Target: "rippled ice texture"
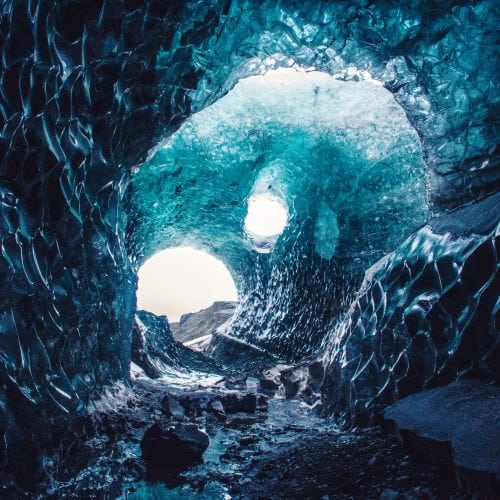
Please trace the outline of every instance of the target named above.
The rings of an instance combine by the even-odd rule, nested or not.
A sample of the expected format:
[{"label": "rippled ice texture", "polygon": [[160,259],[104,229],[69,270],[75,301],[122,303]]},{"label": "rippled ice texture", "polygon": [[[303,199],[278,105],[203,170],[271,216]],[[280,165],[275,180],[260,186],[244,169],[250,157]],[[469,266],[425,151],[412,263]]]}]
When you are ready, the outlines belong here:
[{"label": "rippled ice texture", "polygon": [[[135,309],[135,280],[125,247],[126,219],[123,203],[130,171],[144,162],[149,152],[179,127],[186,118],[218,98],[241,78],[270,68],[296,64],[335,73],[368,70],[388,88],[403,107],[422,141],[434,210],[459,206],[498,190],[498,155],[495,149],[498,15],[496,1],[429,3],[355,0],[351,2],[210,0],[171,3],[155,1],[94,2],[6,0],[1,6],[0,41],[0,115],[2,120],[0,197],[1,353],[1,430],[6,439],[0,462],[16,473],[16,481],[37,480],[42,472],[40,450],[59,445],[61,434],[54,425],[54,416],[84,411],[85,403],[103,384],[128,377],[130,358],[130,335]],[[233,265],[236,276],[247,275],[246,291],[256,282],[250,317],[260,320],[260,333],[269,331],[266,309],[273,306],[289,333],[277,329],[277,337],[286,352],[299,352],[303,345],[315,344],[313,330],[321,332],[342,299],[339,290],[349,288],[349,276],[331,272],[330,263],[349,249],[341,240],[347,234],[337,209],[329,205],[317,226],[314,212],[297,233],[295,247],[286,233],[269,258],[254,258],[249,247]],[[336,254],[328,261],[303,244],[306,231],[324,241],[329,227],[335,227],[339,227],[329,235]],[[133,259],[146,254],[143,241],[132,239],[128,250]],[[200,175],[199,183],[213,184],[219,177]],[[239,243],[232,242],[224,255],[236,255]],[[14,451],[27,449],[33,462],[29,467],[25,456]],[[240,316],[249,338],[258,336]],[[327,299],[315,300],[318,287]],[[271,285],[278,291],[272,298],[267,294]],[[304,311],[289,304],[309,304]],[[130,213],[129,226],[134,226],[135,211]],[[239,181],[254,186],[244,175]],[[62,428],[71,429],[65,416]],[[348,225],[354,231],[361,220]],[[255,268],[255,276],[243,273]],[[353,254],[359,250],[354,239]]]},{"label": "rippled ice texture", "polygon": [[[320,303],[327,312],[336,309],[325,305],[324,279],[317,275],[318,271],[347,276],[346,281],[359,276],[362,270],[398,244],[402,235],[408,235],[425,221],[427,212],[424,166],[418,139],[404,112],[385,88],[373,81],[342,81],[324,73],[282,69],[242,80],[225,96],[187,121],[140,170],[133,178],[131,204],[131,247],[139,258],[166,246],[190,244],[208,250],[221,257],[230,266],[243,298],[240,315],[233,324],[233,332],[252,342],[263,342],[273,352],[299,355],[314,349],[329,321],[311,316],[310,325],[304,324],[304,316]],[[286,202],[289,213],[288,224],[270,256],[257,255],[253,241],[247,237],[243,227],[249,196],[268,193]],[[308,280],[310,291],[306,293],[297,280]],[[251,314],[257,321],[247,322],[246,316]],[[304,293],[298,302],[296,293]]]}]

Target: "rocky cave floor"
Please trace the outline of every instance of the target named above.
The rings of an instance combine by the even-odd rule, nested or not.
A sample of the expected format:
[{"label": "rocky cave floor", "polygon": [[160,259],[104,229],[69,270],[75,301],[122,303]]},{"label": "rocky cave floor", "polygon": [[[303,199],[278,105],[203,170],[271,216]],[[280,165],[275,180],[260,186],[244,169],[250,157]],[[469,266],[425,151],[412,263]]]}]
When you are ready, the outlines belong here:
[{"label": "rocky cave floor", "polygon": [[[123,498],[138,499],[191,498],[218,499],[241,498],[396,499],[450,498],[439,470],[406,452],[394,439],[377,428],[361,429],[347,433],[339,431],[334,424],[315,415],[302,402],[266,396],[258,393],[258,380],[204,375],[201,379],[185,378],[157,381],[141,378],[135,380],[132,389],[124,388],[112,397],[110,393],[94,406],[92,417],[96,427],[95,436],[82,447],[73,450],[54,474],[53,484],[42,498]],[[177,421],[194,424],[209,435],[210,443],[203,456],[204,462],[179,472],[155,471],[148,467],[141,454],[141,440],[146,430],[155,423],[166,429]]]}]

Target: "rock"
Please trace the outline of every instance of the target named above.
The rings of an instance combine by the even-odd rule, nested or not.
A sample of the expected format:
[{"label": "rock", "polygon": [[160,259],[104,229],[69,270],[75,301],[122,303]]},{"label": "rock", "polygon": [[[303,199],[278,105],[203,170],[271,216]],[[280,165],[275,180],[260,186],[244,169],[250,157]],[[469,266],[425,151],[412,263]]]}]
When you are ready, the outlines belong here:
[{"label": "rock", "polygon": [[216,399],[209,402],[208,406],[208,410],[220,418],[225,418],[225,411],[222,403],[220,399]]},{"label": "rock", "polygon": [[272,395],[280,388],[281,382],[280,378],[281,372],[291,367],[287,365],[278,364],[274,366],[261,371],[258,375],[259,383],[259,389],[263,392]]},{"label": "rock", "polygon": [[244,375],[240,377],[228,377],[224,380],[224,384],[226,388],[232,390],[234,389],[239,390],[243,389],[243,390],[247,388],[247,377],[248,376]]},{"label": "rock", "polygon": [[178,396],[178,400],[188,415],[194,416],[198,416],[202,414],[204,410],[206,410],[208,405],[211,398],[205,393],[201,393],[193,391],[193,392],[184,393]]},{"label": "rock", "polygon": [[243,437],[239,439],[239,444],[243,446],[248,446],[246,445],[252,444],[258,441],[258,438],[255,436],[243,436]]},{"label": "rock", "polygon": [[324,366],[322,362],[318,360],[317,360],[309,364],[308,368],[309,376],[311,379],[318,380],[322,381],[324,377],[325,371]]},{"label": "rock", "polygon": [[188,342],[198,338],[213,334],[218,328],[229,320],[234,314],[236,308],[237,302],[225,301],[216,301],[209,307],[194,313],[189,313],[182,315],[178,323],[171,323],[170,325],[174,338],[181,342]]},{"label": "rock", "polygon": [[447,469],[451,478],[458,478],[459,483],[457,487],[469,495],[487,498],[494,497],[493,491],[498,487],[500,472],[500,440],[498,440],[498,430],[500,426],[500,388],[477,380],[462,380],[445,386],[414,394],[398,401],[384,410],[384,416],[402,441],[409,447],[437,464]]},{"label": "rock", "polygon": [[282,395],[287,399],[298,397],[310,405],[316,404],[320,399],[320,395],[325,373],[325,369],[322,362],[314,357],[310,357],[304,359],[297,365],[280,370],[280,380],[282,388]]},{"label": "rock", "polygon": [[110,440],[114,440],[116,437],[118,435],[124,431],[126,423],[122,417],[116,415],[116,414],[111,413],[109,414],[103,414],[101,422],[102,428],[102,432],[107,435]]},{"label": "rock", "polygon": [[161,402],[162,411],[166,416],[173,417],[177,419],[183,419],[185,415],[185,410],[181,404],[174,397],[170,395],[166,395]]},{"label": "rock", "polygon": [[234,392],[229,392],[231,393],[226,393],[221,397],[221,401],[223,406],[226,413],[255,413],[257,406],[257,398],[255,394],[250,393]]},{"label": "rock", "polygon": [[127,457],[122,463],[122,468],[126,470],[128,474],[138,479],[144,477],[146,470],[144,466],[139,459],[131,457]]},{"label": "rock", "polygon": [[274,394],[279,388],[279,384],[275,382],[275,381],[271,379],[261,378],[259,381],[259,389],[263,392],[267,394]]},{"label": "rock", "polygon": [[285,397],[288,399],[293,398],[298,392],[303,378],[293,370],[282,371],[280,376],[281,382],[284,388],[285,393]]},{"label": "rock", "polygon": [[142,455],[147,464],[149,469],[182,469],[194,464],[202,462],[203,453],[209,445],[209,439],[207,435],[192,424],[179,424],[174,428],[164,429],[158,424],[154,424],[145,433],[141,442],[141,447]]},{"label": "rock", "polygon": [[254,424],[258,422],[258,419],[255,417],[248,416],[246,417],[235,417],[228,422],[226,423],[225,427],[228,428],[235,429],[245,427],[247,427]]},{"label": "rock", "polygon": [[136,419],[138,420],[132,420],[131,425],[133,428],[137,429],[143,427],[144,427],[147,425],[145,420],[141,419]]},{"label": "rock", "polygon": [[261,394],[257,396],[257,402],[256,400],[257,405],[257,409],[260,411],[267,411],[268,409],[268,397],[264,395]]}]

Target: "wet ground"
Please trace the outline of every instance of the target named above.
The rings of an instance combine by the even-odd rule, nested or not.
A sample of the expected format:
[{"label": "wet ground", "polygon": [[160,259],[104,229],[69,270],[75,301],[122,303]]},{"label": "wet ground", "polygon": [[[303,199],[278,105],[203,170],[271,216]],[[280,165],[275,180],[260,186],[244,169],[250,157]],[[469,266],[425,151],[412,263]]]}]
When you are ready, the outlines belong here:
[{"label": "wet ground", "polygon": [[[97,435],[69,459],[64,467],[55,472],[53,488],[42,497],[151,499],[188,498],[197,499],[264,498],[291,499],[295,498],[344,499],[448,498],[440,484],[439,471],[410,457],[394,440],[377,429],[367,429],[349,433],[341,433],[333,423],[318,417],[301,401],[259,396],[256,411],[225,414],[211,410],[210,402],[231,391],[257,394],[257,380],[250,378],[244,383],[215,376],[192,377],[188,375],[158,381],[138,377],[132,389],[117,387],[93,406],[93,418],[96,422]],[[204,462],[185,471],[152,476],[141,456],[140,442],[145,430],[154,423],[167,427],[177,421],[194,422],[210,436],[210,444],[204,455]],[[186,407],[185,415],[167,416],[161,402],[168,392]]]}]

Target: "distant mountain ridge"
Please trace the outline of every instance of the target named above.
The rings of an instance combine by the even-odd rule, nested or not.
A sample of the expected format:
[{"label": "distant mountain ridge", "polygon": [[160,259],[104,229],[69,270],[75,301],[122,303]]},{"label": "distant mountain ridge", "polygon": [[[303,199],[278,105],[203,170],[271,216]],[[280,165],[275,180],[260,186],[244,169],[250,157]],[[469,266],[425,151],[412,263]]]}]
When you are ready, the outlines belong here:
[{"label": "distant mountain ridge", "polygon": [[175,339],[181,342],[187,342],[200,337],[213,334],[217,328],[221,326],[233,316],[236,309],[237,303],[232,301],[216,301],[209,307],[200,311],[192,313],[188,313],[181,316],[180,321],[176,323],[170,323],[170,328]]}]

